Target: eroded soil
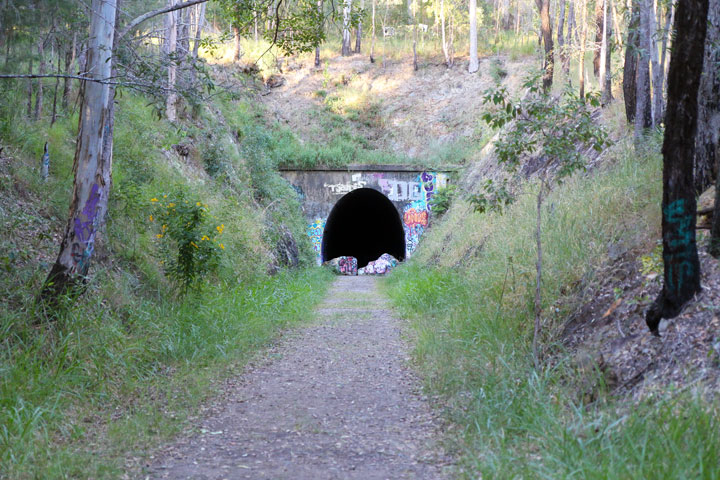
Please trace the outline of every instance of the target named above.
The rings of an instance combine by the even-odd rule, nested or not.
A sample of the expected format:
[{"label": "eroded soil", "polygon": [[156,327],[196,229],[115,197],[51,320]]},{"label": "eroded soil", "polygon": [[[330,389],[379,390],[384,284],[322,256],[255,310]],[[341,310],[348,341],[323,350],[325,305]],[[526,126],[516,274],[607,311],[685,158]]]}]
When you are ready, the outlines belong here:
[{"label": "eroded soil", "polygon": [[219,405],[210,409],[213,413],[196,427],[196,432],[162,449],[146,472],[150,478],[201,479],[446,479],[451,463],[437,443],[439,422],[420,391],[418,381],[408,366],[408,348],[401,336],[400,323],[378,291],[374,277],[338,277],[326,300],[314,313],[318,318],[308,326],[289,334],[252,369],[230,383]]}]

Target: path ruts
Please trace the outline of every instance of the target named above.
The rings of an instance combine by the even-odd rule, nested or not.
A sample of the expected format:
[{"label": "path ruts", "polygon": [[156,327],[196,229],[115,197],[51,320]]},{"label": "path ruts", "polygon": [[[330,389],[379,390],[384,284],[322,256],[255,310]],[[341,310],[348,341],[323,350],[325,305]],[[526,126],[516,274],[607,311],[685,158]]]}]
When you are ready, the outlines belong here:
[{"label": "path ruts", "polygon": [[377,291],[374,277],[338,277],[327,298],[314,312],[319,318],[308,326],[297,329],[269,351],[260,364],[241,376],[225,395],[222,407],[200,425],[200,433],[165,448],[148,471],[150,478],[193,479],[440,479],[448,477],[443,466],[447,461],[437,443],[437,421],[420,393],[418,382],[407,366],[408,350],[400,335],[399,320],[393,316],[386,301]]}]

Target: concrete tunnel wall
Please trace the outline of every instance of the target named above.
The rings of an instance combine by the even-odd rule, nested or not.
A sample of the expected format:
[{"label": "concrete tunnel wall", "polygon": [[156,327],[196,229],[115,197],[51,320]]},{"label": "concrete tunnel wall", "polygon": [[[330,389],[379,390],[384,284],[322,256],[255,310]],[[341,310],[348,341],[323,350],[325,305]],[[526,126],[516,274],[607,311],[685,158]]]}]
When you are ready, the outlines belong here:
[{"label": "concrete tunnel wall", "polygon": [[[395,209],[404,234],[404,254],[399,256],[392,252],[380,252],[373,260],[383,253],[389,253],[401,260],[411,256],[429,223],[431,214],[429,201],[437,190],[447,185],[448,172],[428,172],[405,166],[354,165],[343,168],[318,168],[305,170],[289,169],[281,170],[281,175],[292,185],[299,197],[308,222],[308,234],[316,252],[318,263],[333,258],[339,250],[323,251],[323,237],[332,211],[345,195],[360,189],[370,189],[381,193]],[[373,197],[365,195],[356,199],[355,207],[350,209],[342,208],[337,215],[348,216],[329,231],[330,235],[337,235],[331,231],[343,230],[372,232],[381,237],[385,234],[371,211],[379,207],[381,212],[386,212],[379,202],[370,201],[366,203],[367,210],[362,209],[363,201]],[[323,253],[334,256],[324,258]],[[384,245],[398,244],[391,242]]]}]

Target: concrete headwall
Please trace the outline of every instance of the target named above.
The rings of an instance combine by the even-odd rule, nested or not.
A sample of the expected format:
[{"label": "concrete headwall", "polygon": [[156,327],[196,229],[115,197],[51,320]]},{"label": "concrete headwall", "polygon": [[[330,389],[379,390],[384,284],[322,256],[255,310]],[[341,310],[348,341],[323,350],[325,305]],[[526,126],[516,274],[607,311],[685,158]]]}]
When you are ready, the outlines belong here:
[{"label": "concrete headwall", "polygon": [[306,170],[285,169],[279,173],[293,186],[301,200],[304,212],[308,220],[308,233],[320,261],[322,238],[327,218],[338,200],[351,191],[362,188],[374,189],[384,194],[396,208],[402,221],[405,234],[406,258],[410,257],[429,222],[431,213],[429,202],[437,189],[445,187],[448,181],[448,172],[421,171],[413,167],[380,165],[353,165],[341,169],[321,168]]}]

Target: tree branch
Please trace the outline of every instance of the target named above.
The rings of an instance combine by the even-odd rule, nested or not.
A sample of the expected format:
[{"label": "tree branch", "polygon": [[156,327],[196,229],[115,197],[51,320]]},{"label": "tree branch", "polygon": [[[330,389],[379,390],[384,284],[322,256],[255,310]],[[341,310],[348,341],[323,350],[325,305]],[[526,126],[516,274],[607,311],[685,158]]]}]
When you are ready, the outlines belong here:
[{"label": "tree branch", "polygon": [[119,33],[119,39],[121,39],[130,31],[143,22],[155,16],[190,7],[198,4],[207,2],[209,0],[187,0],[187,1],[168,7],[161,8],[144,14],[134,19]]}]

